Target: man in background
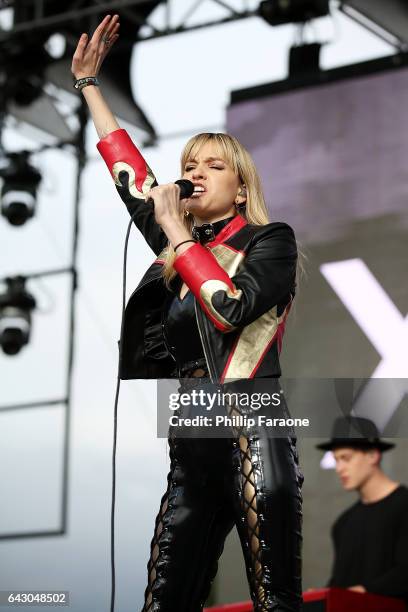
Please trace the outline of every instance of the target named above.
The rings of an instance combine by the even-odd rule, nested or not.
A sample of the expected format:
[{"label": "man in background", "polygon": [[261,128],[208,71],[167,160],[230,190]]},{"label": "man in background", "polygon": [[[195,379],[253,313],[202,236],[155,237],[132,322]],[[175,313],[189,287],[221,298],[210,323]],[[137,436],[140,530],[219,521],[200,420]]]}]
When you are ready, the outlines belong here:
[{"label": "man in background", "polygon": [[359,500],[339,516],[332,529],[332,535],[334,547],[334,560],[332,574],[327,586],[347,588],[359,592],[369,592],[391,597],[408,599],[408,488],[389,478],[381,468],[382,453],[391,450],[395,445],[381,440],[375,424],[367,419],[352,417],[338,418],[334,425],[331,441],[316,446],[322,450],[332,450],[336,464],[336,470],[345,491],[357,491]]}]

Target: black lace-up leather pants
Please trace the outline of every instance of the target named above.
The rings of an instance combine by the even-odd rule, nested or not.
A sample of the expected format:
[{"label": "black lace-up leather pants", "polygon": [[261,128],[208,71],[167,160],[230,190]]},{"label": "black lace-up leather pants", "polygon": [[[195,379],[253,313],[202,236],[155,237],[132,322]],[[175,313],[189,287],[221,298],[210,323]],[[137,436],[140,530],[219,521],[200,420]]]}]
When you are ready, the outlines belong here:
[{"label": "black lace-up leather pants", "polygon": [[211,584],[217,572],[218,560],[223,550],[225,538],[233,527],[237,527],[244,556],[248,581],[255,612],[298,612],[301,608],[301,540],[302,504],[301,489],[303,477],[299,469],[295,436],[275,438],[267,437],[265,429],[258,427],[251,430],[240,430],[231,438],[178,438],[169,431],[170,465],[167,484],[156,520],[148,568],[148,583],[142,612],[200,612],[209,594]]}]

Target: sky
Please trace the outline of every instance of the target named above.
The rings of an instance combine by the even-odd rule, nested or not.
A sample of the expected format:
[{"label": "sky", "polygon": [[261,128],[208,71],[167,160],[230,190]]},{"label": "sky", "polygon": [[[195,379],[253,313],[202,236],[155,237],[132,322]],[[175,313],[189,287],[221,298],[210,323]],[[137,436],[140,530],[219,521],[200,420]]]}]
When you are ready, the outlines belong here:
[{"label": "sky", "polygon": [[[68,528],[66,536],[0,541],[1,574],[0,589],[70,589],[73,612],[107,609],[109,594],[109,525],[114,396],[117,366],[117,341],[120,326],[122,253],[128,217],[95,147],[97,140],[92,124],[87,129],[87,148],[89,160],[82,178],[80,213],[79,280],[70,438],[69,473]],[[293,25],[272,28],[257,18],[143,43],[134,50],[132,62],[133,93],[160,135],[159,146],[142,151],[161,184],[178,178],[178,160],[182,146],[189,136],[205,129],[222,131],[231,90],[286,78],[288,49],[298,35]],[[166,440],[156,439],[155,381],[129,381],[122,383],[118,420],[117,499],[117,612],[127,612],[142,605],[148,549],[168,467]],[[0,478],[3,502],[0,506],[0,532],[54,529],[59,521],[64,407],[44,408],[0,412]],[[69,263],[73,208],[75,161],[71,153],[51,150],[32,158],[43,173],[36,217],[21,228],[13,228],[0,218],[0,276],[64,267]],[[64,395],[67,342],[67,301],[70,278],[59,275],[28,284],[39,304],[39,311],[34,313],[31,343],[12,359],[0,353],[0,406]],[[327,42],[322,51],[322,68],[329,68],[392,54],[391,47],[337,12],[335,18],[321,18],[307,31],[307,39]],[[128,261],[128,295],[155,257],[136,230],[132,230]],[[6,149],[32,148],[39,144],[23,125],[6,128],[3,140]],[[211,18],[219,9],[211,2],[204,2],[197,18]],[[186,0],[173,2],[174,18],[185,10]],[[242,7],[242,1],[229,4]],[[160,13],[152,18],[160,21]]]}]

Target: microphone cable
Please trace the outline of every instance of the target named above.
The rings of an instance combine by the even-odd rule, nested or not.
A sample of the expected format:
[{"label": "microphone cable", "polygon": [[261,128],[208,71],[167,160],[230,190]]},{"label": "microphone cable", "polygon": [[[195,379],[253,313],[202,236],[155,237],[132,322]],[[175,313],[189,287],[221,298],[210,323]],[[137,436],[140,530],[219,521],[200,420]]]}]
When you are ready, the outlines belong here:
[{"label": "microphone cable", "polygon": [[122,359],[122,352],[125,314],[126,296],[127,257],[129,237],[136,212],[131,217],[127,229],[123,257],[122,286],[122,302],[121,321],[119,347],[119,355],[117,375],[117,380],[114,407],[114,421],[113,440],[112,463],[112,485],[111,508],[111,536],[110,540],[111,560],[111,591],[110,612],[114,612],[115,598],[115,551],[114,547],[115,539],[115,513],[116,491],[116,458],[117,436],[117,422],[118,404],[121,380],[120,377],[120,367]]},{"label": "microphone cable", "polygon": [[[115,582],[115,551],[114,547],[115,535],[115,513],[116,491],[116,458],[117,436],[117,422],[118,404],[121,380],[120,377],[120,369],[122,358],[126,297],[127,259],[128,245],[130,233],[134,220],[137,214],[137,209],[132,215],[128,224],[125,241],[123,257],[122,286],[122,303],[118,367],[114,406],[114,423],[113,438],[112,461],[112,485],[111,508],[111,536],[110,540],[111,560],[111,589],[110,612],[114,612],[116,583]],[[180,187],[180,198],[190,197],[194,190],[194,186],[191,181],[184,179],[180,179],[174,182]],[[151,202],[154,208],[154,201]]]}]

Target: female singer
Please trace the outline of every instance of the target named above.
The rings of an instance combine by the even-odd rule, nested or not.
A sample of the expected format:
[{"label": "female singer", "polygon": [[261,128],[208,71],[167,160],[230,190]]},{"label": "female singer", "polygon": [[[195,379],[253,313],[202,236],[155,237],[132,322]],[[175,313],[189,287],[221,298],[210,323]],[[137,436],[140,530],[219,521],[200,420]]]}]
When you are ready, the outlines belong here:
[{"label": "female singer", "polygon": [[[122,339],[120,373],[121,379],[148,378],[210,379],[220,385],[228,380],[268,378],[272,388],[279,388],[279,358],[285,322],[295,293],[297,250],[293,231],[286,223],[269,222],[258,175],[250,156],[236,139],[225,134],[200,134],[190,139],[182,152],[181,175],[195,184],[192,197],[180,200],[180,188],[174,184],[158,186],[149,167],[125,131],[120,128],[100,92],[96,78],[106,54],[118,38],[119,17],[107,15],[90,39],[83,33],[73,57],[72,71],[89,107],[100,140],[98,148],[108,166],[120,194],[136,224],[157,257],[128,302]],[[167,485],[155,523],[143,612],[201,612],[216,572],[226,536],[235,524],[238,530],[243,551],[250,590],[255,612],[301,610],[301,487],[303,478],[299,469],[295,436],[269,438],[264,426],[249,429],[241,428],[234,437],[190,439],[169,435],[171,465]]]}]

